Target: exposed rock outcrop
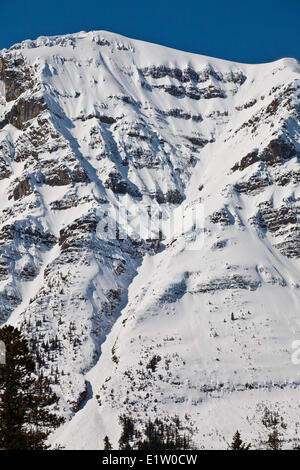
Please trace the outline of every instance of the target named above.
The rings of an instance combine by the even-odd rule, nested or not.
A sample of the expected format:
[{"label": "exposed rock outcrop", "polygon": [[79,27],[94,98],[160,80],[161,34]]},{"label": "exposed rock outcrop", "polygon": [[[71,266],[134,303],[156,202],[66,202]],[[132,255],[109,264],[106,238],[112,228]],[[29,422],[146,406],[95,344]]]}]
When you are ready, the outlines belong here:
[{"label": "exposed rock outcrop", "polygon": [[258,152],[258,150],[249,153],[244,157],[242,158],[240,162],[235,164],[232,168],[232,172],[238,170],[242,171],[257,162],[263,162],[270,166],[274,166],[278,164],[281,164],[285,161],[297,155],[296,149],[294,144],[290,142],[285,141],[282,137],[278,137],[278,138],[271,140],[269,144],[266,146],[262,152]]},{"label": "exposed rock outcrop", "polygon": [[21,57],[16,58],[10,54],[6,54],[5,58],[2,56],[0,56],[0,80],[4,82],[5,86],[5,98],[7,102],[15,100],[25,91],[29,88],[33,88],[33,81],[32,74],[29,67],[25,63],[24,59]]},{"label": "exposed rock outcrop", "polygon": [[13,197],[15,201],[16,201],[32,193],[32,189],[31,185],[30,180],[27,176],[26,178],[18,182],[13,191]]},{"label": "exposed rock outcrop", "polygon": [[20,98],[13,106],[9,112],[5,116],[4,120],[0,124],[0,130],[8,124],[11,124],[15,127],[20,130],[24,129],[26,123],[39,115],[42,111],[46,109],[46,105],[42,99],[34,98],[30,99]]}]

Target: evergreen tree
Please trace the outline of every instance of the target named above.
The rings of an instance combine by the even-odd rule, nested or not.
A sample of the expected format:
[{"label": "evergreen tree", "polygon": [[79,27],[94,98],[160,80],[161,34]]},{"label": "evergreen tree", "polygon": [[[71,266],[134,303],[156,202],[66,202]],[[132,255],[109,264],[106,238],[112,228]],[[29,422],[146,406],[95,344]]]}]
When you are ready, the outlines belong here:
[{"label": "evergreen tree", "polygon": [[282,445],[282,441],[281,441],[278,429],[274,429],[268,436],[267,444],[270,448],[272,450],[280,450]]},{"label": "evergreen tree", "polygon": [[104,439],[104,450],[112,450],[112,446],[107,435],[106,435]]},{"label": "evergreen tree", "polygon": [[276,410],[271,410],[265,407],[264,412],[262,419],[262,423],[269,432],[268,437],[266,443],[271,450],[280,450],[283,442],[281,438],[283,432],[287,427],[283,419]]},{"label": "evergreen tree", "polygon": [[247,444],[247,446],[242,440],[239,431],[237,430],[233,437],[233,440],[230,446],[230,450],[249,450],[251,446],[251,444]]},{"label": "evergreen tree", "polygon": [[37,378],[35,374],[35,364],[30,354],[27,341],[18,329],[11,326],[6,326],[0,329],[0,338],[6,345],[6,363],[0,366],[0,447],[7,450],[46,449],[45,441],[52,429],[60,425],[64,420],[48,410],[49,406],[57,403],[58,398],[50,389],[49,381],[41,375]]},{"label": "evergreen tree", "polygon": [[136,432],[134,420],[124,415],[120,417],[120,421],[123,427],[122,433],[119,442],[121,450],[128,450],[132,449],[137,450],[184,450],[192,448],[191,440],[188,434],[182,432],[182,424],[177,416],[166,422],[156,418],[154,421],[148,420],[143,429],[142,433]]},{"label": "evergreen tree", "polygon": [[193,448],[188,434],[182,432],[182,425],[177,415],[168,422],[164,422],[157,418],[153,421],[149,420],[146,424],[143,431],[144,438],[137,443],[138,450],[185,450]]},{"label": "evergreen tree", "polygon": [[122,431],[121,436],[119,440],[119,446],[120,450],[130,450],[131,448],[129,441],[133,439],[133,437],[135,432],[135,428],[133,419],[132,418],[125,415],[121,415],[119,418],[120,422],[122,426]]}]

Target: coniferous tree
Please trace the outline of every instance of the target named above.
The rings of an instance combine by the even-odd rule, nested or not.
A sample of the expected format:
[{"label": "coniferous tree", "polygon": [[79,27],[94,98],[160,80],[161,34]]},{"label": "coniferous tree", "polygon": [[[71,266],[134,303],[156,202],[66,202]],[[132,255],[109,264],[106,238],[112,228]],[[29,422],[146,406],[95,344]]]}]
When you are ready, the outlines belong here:
[{"label": "coniferous tree", "polygon": [[112,450],[112,446],[107,435],[106,435],[104,439],[104,450]]},{"label": "coniferous tree", "polygon": [[188,434],[182,432],[182,424],[177,416],[166,421],[163,421],[157,418],[153,421],[149,419],[145,425],[141,434],[136,430],[134,420],[126,415],[123,415],[119,418],[123,428],[119,442],[121,450],[182,450],[191,449],[192,445],[190,437]]},{"label": "coniferous tree", "polygon": [[0,447],[7,450],[46,449],[45,441],[52,429],[60,425],[64,420],[48,410],[48,407],[58,402],[57,396],[50,389],[49,381],[40,375],[38,379],[35,373],[35,364],[29,351],[28,344],[19,330],[11,326],[6,326],[0,329],[0,338],[6,345],[6,363],[0,366]]},{"label": "coniferous tree", "polygon": [[119,440],[119,446],[120,450],[130,450],[131,448],[130,444],[130,440],[132,440],[135,432],[135,428],[133,419],[132,418],[125,415],[121,415],[119,418],[120,422],[122,426],[122,431],[121,436]]},{"label": "coniferous tree", "polygon": [[268,437],[266,443],[271,450],[280,450],[284,441],[281,438],[283,432],[287,427],[283,419],[279,414],[277,410],[271,410],[265,407],[264,412],[262,419],[262,423],[269,432]]},{"label": "coniferous tree", "polygon": [[247,444],[247,446],[242,440],[239,431],[237,430],[233,437],[233,440],[230,446],[230,450],[249,450],[251,446],[251,444]]},{"label": "coniferous tree", "polygon": [[282,440],[281,442],[280,435],[278,429],[274,429],[268,436],[267,444],[271,450],[280,450],[282,445]]}]

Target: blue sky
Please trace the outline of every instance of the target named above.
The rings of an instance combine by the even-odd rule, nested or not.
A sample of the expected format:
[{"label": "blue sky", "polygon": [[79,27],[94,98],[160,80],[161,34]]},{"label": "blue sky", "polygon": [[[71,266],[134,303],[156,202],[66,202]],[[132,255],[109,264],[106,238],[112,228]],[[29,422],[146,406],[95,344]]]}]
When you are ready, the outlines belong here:
[{"label": "blue sky", "polygon": [[236,61],[252,63],[265,62],[288,56],[300,59],[300,0],[213,0],[209,1],[197,0],[182,1],[134,0],[45,0],[7,1],[0,3],[0,49],[29,38],[34,39],[41,35],[51,35],[102,29],[122,34],[126,36],[188,51]]}]

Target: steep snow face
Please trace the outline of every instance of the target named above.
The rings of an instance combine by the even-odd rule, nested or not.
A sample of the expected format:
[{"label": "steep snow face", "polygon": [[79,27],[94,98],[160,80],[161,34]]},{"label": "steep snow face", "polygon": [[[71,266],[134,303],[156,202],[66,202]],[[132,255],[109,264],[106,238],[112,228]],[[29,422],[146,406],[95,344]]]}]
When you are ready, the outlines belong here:
[{"label": "steep snow face", "polygon": [[116,447],[119,434],[118,416],[126,411],[141,421],[152,415],[178,414],[195,433],[195,442],[204,447],[224,447],[237,428],[253,440],[260,435],[259,415],[265,404],[280,405],[281,412],[288,414],[290,438],[295,437],[298,424],[299,365],[293,360],[293,341],[300,340],[299,203],[299,142],[300,67],[296,60],[284,59],[271,64],[253,65],[239,64],[181,52],[104,32],[84,33],[26,41],[0,53],[0,320],[20,326],[30,340],[41,369],[53,379],[53,388],[61,396],[60,409],[70,420],[50,439],[69,448],[103,448],[103,438],[107,433]]}]

